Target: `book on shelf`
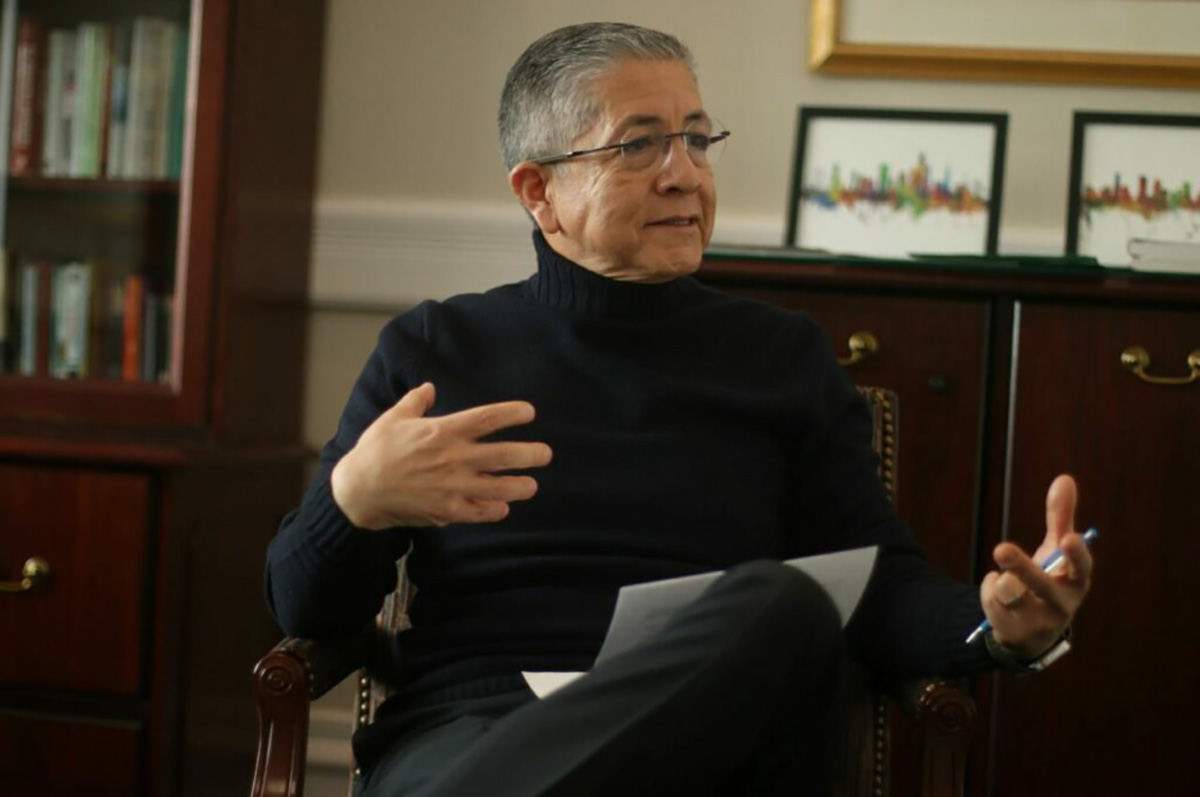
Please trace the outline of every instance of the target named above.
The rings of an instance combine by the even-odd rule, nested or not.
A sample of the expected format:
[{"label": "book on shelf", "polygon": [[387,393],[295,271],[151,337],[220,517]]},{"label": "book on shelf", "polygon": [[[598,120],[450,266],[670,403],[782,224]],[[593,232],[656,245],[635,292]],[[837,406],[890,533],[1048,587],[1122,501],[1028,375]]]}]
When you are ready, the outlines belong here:
[{"label": "book on shelf", "polygon": [[171,319],[173,306],[173,295],[147,291],[144,295],[141,350],[142,354],[142,366],[141,379],[146,382],[167,382],[169,377]]},{"label": "book on shelf", "polygon": [[[0,0],[0,152],[6,156],[0,163],[0,173],[7,173],[11,152],[10,142],[12,126],[13,95],[17,42],[17,33],[19,25],[16,0]],[[6,215],[6,194],[0,191],[0,228]],[[0,241],[5,237],[0,234]]]},{"label": "book on shelf", "polygon": [[141,381],[151,382],[156,380],[157,370],[156,365],[158,356],[159,314],[160,297],[155,293],[147,292],[144,297],[143,308]]},{"label": "book on shelf", "polygon": [[155,179],[177,178],[181,171],[186,103],[189,36],[187,26],[165,18],[142,16],[115,23],[83,21],[72,27],[56,26],[47,30],[41,20],[27,15],[21,19],[13,103],[13,137],[8,148],[14,175],[82,178]]},{"label": "book on shelf", "polygon": [[104,317],[103,349],[104,369],[98,372],[103,374],[105,378],[112,380],[122,380],[124,349],[124,319],[125,285],[124,279],[109,279],[106,289]]},{"label": "book on shelf", "polygon": [[[127,103],[121,176],[132,178],[161,178],[179,176],[168,169],[169,155],[173,142],[168,140],[173,130],[177,130],[181,139],[186,83],[186,52],[180,60],[178,50],[186,47],[186,29],[171,20],[140,16],[132,22]],[[176,75],[176,70],[183,70],[183,75]]]},{"label": "book on shelf", "polygon": [[114,25],[112,36],[112,67],[108,108],[109,112],[105,159],[107,176],[124,176],[125,135],[127,124],[130,54],[130,24],[122,22]]},{"label": "book on shelf", "polygon": [[125,381],[140,381],[142,369],[143,309],[145,290],[145,281],[140,275],[132,274],[125,278],[123,289],[124,305],[122,315],[122,355],[121,378]]},{"label": "book on shelf", "polygon": [[37,173],[40,156],[42,112],[42,66],[45,54],[45,32],[42,23],[34,17],[25,16],[20,19],[18,28],[12,94],[9,173],[15,176],[27,176]]},{"label": "book on shelf", "polygon": [[88,347],[91,329],[90,319],[92,287],[92,270],[89,264],[82,262],[74,262],[54,266],[50,321],[51,327],[51,346],[49,354],[49,374],[57,378],[88,378]]},{"label": "book on shelf", "polygon": [[[27,376],[46,375],[61,379],[107,379],[117,381],[160,383],[169,381],[172,327],[175,301],[173,293],[151,289],[144,275],[126,272],[108,261],[97,259],[53,263],[43,259],[20,257],[15,268],[0,268],[0,372]],[[8,253],[0,249],[0,267]]]},{"label": "book on shelf", "polygon": [[44,349],[41,325],[45,277],[48,272],[48,264],[24,259],[17,268],[17,294],[15,298],[15,327],[16,373],[30,377],[39,372],[40,354]]},{"label": "book on shelf", "polygon": [[1128,242],[1128,250],[1131,256],[1131,267],[1136,270],[1178,273],[1191,273],[1200,274],[1200,242],[1173,241],[1133,238]]},{"label": "book on shelf", "polygon": [[174,59],[170,66],[171,84],[169,88],[169,101],[165,135],[166,146],[165,175],[172,179],[179,179],[182,173],[182,164],[184,144],[184,127],[190,47],[189,32],[185,26],[173,25],[173,33],[175,44],[173,49]]},{"label": "book on shelf", "polygon": [[86,22],[80,25],[76,33],[75,68],[75,85],[72,93],[73,119],[69,174],[73,177],[98,178],[103,172],[103,157],[106,153],[105,142],[107,128],[111,75],[111,25]]},{"label": "book on shelf", "polygon": [[46,76],[44,87],[43,115],[42,174],[46,176],[65,176],[69,174],[72,137],[72,102],[75,83],[75,56],[76,38],[74,30],[52,29],[48,34]]}]

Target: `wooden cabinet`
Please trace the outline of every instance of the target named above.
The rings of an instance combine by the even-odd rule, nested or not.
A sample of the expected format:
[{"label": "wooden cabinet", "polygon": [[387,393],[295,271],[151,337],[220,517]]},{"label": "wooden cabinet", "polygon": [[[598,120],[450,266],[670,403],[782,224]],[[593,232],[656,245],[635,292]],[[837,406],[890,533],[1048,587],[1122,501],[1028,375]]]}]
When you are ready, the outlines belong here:
[{"label": "wooden cabinet", "polygon": [[[301,390],[325,0],[0,0],[0,52],[13,56],[12,84],[0,87],[0,105],[35,91],[34,159],[16,162],[23,102],[14,100],[3,188],[0,331],[0,794],[225,795],[250,787],[256,725],[251,694],[253,664],[279,637],[262,598],[265,549],[284,513],[300,502],[309,455],[301,447]],[[45,86],[64,79],[50,64],[74,68],[71,120],[92,119],[67,137],[75,154],[55,160],[43,135],[55,106]],[[148,160],[130,171],[107,145],[117,136],[114,85],[126,79],[129,129],[141,128]],[[23,582],[23,565],[36,557],[49,567],[49,578]]]},{"label": "wooden cabinet", "polygon": [[[1033,550],[1045,532],[1045,492],[1057,473],[1073,473],[1080,487],[1079,526],[1099,528],[1094,587],[1075,624],[1075,651],[1062,662],[1037,677],[985,676],[974,684],[982,718],[969,766],[967,793],[976,797],[1019,794],[1183,794],[1196,788],[1190,760],[1200,736],[1187,721],[1200,706],[1194,683],[1196,646],[1178,621],[1191,605],[1192,563],[1200,559],[1193,496],[1200,479],[1200,386],[1200,336],[1200,280],[1116,272],[1014,270],[975,264],[975,268],[805,258],[785,251],[710,252],[700,276],[717,287],[808,312],[828,330],[841,357],[853,333],[874,332],[880,350],[850,367],[856,381],[898,391],[902,424],[899,507],[935,563],[956,578],[977,581],[992,567],[991,551],[1002,538]],[[1194,379],[1188,384],[1151,384],[1122,365],[1122,353],[1135,345],[1149,352],[1147,375]],[[905,796],[904,778],[896,778],[891,793]]]},{"label": "wooden cabinet", "polygon": [[[1200,742],[1200,734],[1187,719],[1200,713],[1200,693],[1195,684],[1197,646],[1180,623],[1195,604],[1195,562],[1200,561],[1194,493],[1200,484],[1200,381],[1185,385],[1150,384],[1119,366],[1120,354],[1132,345],[1143,346],[1151,355],[1150,375],[1177,377],[1188,374],[1187,355],[1200,348],[1200,308],[1114,307],[1080,306],[1031,300],[1018,303],[1016,361],[1012,410],[1008,520],[1009,537],[1030,547],[1043,524],[1045,483],[1059,471],[1071,471],[1080,482],[1080,522],[1102,532],[1096,546],[1096,586],[1076,624],[1078,659],[1035,678],[996,680],[993,725],[997,764],[988,775],[997,795],[1023,791],[1021,767],[1004,765],[1005,761],[1039,772],[1039,786],[1052,795],[1087,789],[1094,794],[1186,794],[1198,787],[1190,756]],[[1068,758],[1091,761],[1082,774],[1061,765]]]}]

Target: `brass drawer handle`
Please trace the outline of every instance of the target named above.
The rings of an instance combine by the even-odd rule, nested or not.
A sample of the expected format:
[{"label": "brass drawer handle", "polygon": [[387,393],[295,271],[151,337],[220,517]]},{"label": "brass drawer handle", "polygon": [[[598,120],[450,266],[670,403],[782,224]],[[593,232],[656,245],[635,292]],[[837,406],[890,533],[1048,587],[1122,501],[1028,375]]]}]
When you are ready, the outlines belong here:
[{"label": "brass drawer handle", "polygon": [[17,593],[30,591],[47,582],[50,576],[50,567],[44,558],[34,556],[26,560],[22,569],[22,579],[18,582],[0,582],[0,592],[8,592]]},{"label": "brass drawer handle", "polygon": [[1121,362],[1124,367],[1148,383],[1168,385],[1184,385],[1200,379],[1200,349],[1193,350],[1187,357],[1186,362],[1190,372],[1190,376],[1178,377],[1154,377],[1145,373],[1151,362],[1150,356],[1146,349],[1140,346],[1129,346],[1121,354]]},{"label": "brass drawer handle", "polygon": [[880,345],[875,335],[868,331],[859,331],[851,335],[848,342],[850,357],[838,359],[839,364],[845,367],[850,367],[877,353],[880,349]]}]

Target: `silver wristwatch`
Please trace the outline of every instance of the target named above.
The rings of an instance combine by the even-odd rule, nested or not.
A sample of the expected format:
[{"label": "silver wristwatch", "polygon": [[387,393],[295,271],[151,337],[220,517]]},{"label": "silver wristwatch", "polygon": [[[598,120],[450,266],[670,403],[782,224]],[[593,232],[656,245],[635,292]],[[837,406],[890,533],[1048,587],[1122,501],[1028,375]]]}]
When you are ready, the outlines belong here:
[{"label": "silver wristwatch", "polygon": [[987,649],[991,657],[1006,669],[1017,674],[1033,673],[1044,670],[1071,650],[1071,631],[1069,627],[1052,647],[1039,657],[1031,661],[1021,659],[995,639],[991,630],[987,631],[984,636]]}]

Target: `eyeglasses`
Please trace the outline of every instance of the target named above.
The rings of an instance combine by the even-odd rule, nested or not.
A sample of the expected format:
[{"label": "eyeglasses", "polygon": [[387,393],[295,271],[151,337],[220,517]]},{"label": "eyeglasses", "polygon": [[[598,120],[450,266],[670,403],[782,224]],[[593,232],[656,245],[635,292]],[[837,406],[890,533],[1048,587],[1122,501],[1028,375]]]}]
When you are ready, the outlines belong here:
[{"label": "eyeglasses", "polygon": [[727,130],[713,134],[707,131],[710,126],[707,121],[690,123],[684,130],[672,133],[646,132],[641,127],[628,134],[618,143],[595,148],[568,152],[563,154],[532,159],[533,163],[541,165],[554,164],[587,155],[614,150],[619,151],[624,167],[633,170],[642,170],[663,163],[668,156],[673,138],[680,138],[692,162],[697,168],[710,168],[718,159],[731,132]]}]

